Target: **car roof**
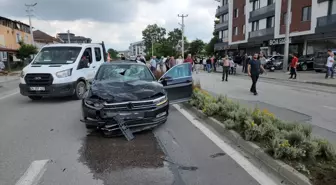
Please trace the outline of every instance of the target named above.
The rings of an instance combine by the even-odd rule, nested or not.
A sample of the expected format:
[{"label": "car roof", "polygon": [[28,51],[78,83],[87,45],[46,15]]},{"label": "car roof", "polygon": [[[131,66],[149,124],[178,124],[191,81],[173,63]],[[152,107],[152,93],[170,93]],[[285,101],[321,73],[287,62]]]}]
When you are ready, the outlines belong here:
[{"label": "car roof", "polygon": [[93,46],[98,47],[96,46],[100,44],[92,43],[82,43],[84,44],[76,43],[63,43],[59,44],[50,44],[43,46],[46,47],[84,47]]}]

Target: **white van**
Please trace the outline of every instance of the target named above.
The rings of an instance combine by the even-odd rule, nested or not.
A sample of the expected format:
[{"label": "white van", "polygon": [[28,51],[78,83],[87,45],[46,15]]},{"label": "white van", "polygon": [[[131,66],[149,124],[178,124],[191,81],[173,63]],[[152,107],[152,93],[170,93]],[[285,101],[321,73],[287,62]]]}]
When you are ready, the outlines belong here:
[{"label": "white van", "polygon": [[105,62],[107,57],[104,43],[100,44],[95,44],[53,44],[44,46],[35,57],[32,62],[23,69],[20,78],[20,92],[23,96],[27,96],[33,100],[39,100],[45,97],[57,97],[72,96],[76,99],[82,99],[89,83],[94,77],[99,66]]}]

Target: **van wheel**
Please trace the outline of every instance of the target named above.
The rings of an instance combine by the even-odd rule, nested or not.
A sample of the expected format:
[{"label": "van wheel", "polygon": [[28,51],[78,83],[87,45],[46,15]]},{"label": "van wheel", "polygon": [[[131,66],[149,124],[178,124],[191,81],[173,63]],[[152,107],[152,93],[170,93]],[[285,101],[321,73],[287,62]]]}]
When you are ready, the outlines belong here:
[{"label": "van wheel", "polygon": [[80,82],[77,82],[75,89],[75,95],[74,93],[73,97],[75,100],[79,100],[82,99],[86,91],[86,83],[82,81],[78,81]]},{"label": "van wheel", "polygon": [[32,100],[40,100],[44,97],[41,96],[27,96]]}]

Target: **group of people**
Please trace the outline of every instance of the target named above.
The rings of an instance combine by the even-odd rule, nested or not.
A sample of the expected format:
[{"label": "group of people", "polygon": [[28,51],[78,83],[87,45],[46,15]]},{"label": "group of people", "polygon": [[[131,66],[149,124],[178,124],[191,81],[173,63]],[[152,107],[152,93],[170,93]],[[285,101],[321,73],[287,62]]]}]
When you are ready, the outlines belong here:
[{"label": "group of people", "polygon": [[163,71],[167,71],[174,66],[177,65],[187,62],[189,62],[193,67],[194,61],[195,63],[195,58],[192,58],[190,53],[187,57],[188,58],[184,59],[181,57],[183,56],[179,56],[176,60],[174,56],[162,56],[159,60],[156,56],[152,56],[151,60],[150,61],[150,68],[153,73],[155,73],[156,72],[158,68],[163,72]]},{"label": "group of people", "polygon": [[[250,92],[256,95],[258,94],[257,91],[256,87],[259,76],[262,72],[265,72],[265,70],[262,65],[261,62],[259,53],[255,53],[252,58],[247,58],[243,60],[245,60],[247,64],[246,69],[248,74],[251,78],[252,80],[252,84],[250,90]],[[222,77],[222,81],[228,81],[228,75],[230,70],[232,70],[231,65],[232,67],[232,62],[234,65],[234,63],[231,58],[227,57],[224,57],[222,60],[223,70]],[[244,69],[244,64],[243,67]]]}]

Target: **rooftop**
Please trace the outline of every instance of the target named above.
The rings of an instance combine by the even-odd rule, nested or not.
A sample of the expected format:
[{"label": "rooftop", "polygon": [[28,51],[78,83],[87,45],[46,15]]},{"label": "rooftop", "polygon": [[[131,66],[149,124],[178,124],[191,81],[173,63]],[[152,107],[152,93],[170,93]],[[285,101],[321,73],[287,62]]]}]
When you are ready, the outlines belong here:
[{"label": "rooftop", "polygon": [[37,30],[33,32],[34,40],[37,41],[44,41],[51,42],[55,41],[60,43],[64,42],[61,39],[57,38],[51,36],[46,33],[39,30]]}]

